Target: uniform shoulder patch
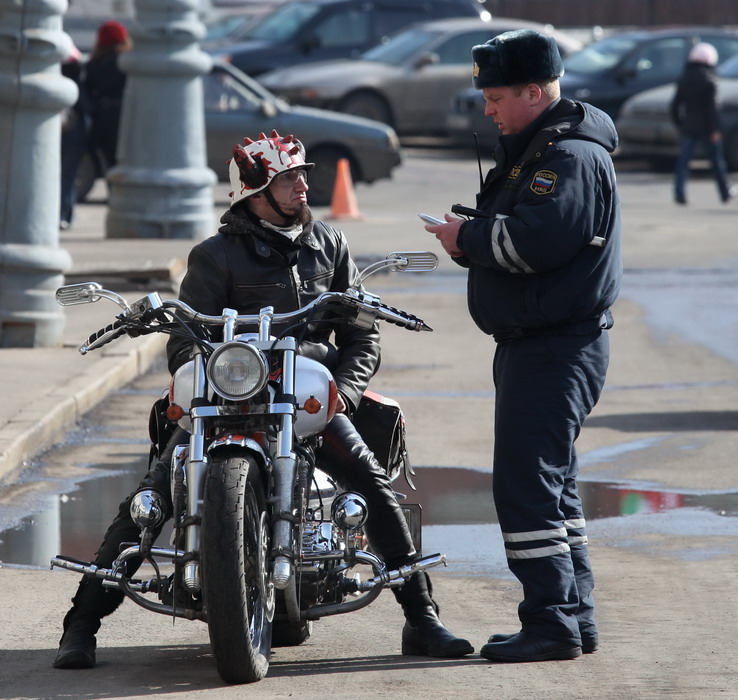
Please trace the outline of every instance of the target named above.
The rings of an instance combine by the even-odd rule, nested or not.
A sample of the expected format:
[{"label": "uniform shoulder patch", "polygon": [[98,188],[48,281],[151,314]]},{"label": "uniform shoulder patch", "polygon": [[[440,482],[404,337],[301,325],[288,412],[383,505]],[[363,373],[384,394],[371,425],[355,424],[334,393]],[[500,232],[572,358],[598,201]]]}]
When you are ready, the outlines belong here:
[{"label": "uniform shoulder patch", "polygon": [[535,173],[531,182],[530,187],[531,191],[538,195],[544,195],[552,193],[554,190],[558,179],[558,175],[552,171],[548,170],[540,170]]}]

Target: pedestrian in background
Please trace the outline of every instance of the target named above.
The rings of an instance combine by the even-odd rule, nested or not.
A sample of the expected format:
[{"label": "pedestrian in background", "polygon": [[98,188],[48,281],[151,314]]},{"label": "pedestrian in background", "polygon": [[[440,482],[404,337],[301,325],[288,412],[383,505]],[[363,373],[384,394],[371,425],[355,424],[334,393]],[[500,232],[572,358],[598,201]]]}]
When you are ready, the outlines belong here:
[{"label": "pedestrian in background", "polygon": [[446,223],[426,226],[458,264],[468,269],[468,305],[477,326],[497,342],[493,366],[495,402],[493,495],[509,568],[522,584],[524,598],[517,609],[522,629],[516,634],[494,634],[480,650],[481,656],[494,661],[517,662],[571,659],[597,650],[599,642],[593,599],[594,580],[589,557],[584,515],[576,484],[578,465],[574,442],[603,389],[609,358],[610,309],[619,292],[622,273],[620,246],[620,206],[611,156],[618,138],[611,118],[589,105],[560,98],[559,77],[564,74],[563,64],[554,39],[529,29],[504,33],[472,50],[474,86],[483,91],[486,115],[493,118],[502,133],[495,151],[495,168],[488,173],[476,200],[477,212],[468,222],[446,214]]},{"label": "pedestrian in background", "polygon": [[126,80],[126,75],[119,69],[118,60],[120,54],[130,49],[131,45],[126,27],[118,21],[107,21],[98,28],[96,43],[86,67],[85,85],[91,104],[91,141],[97,155],[103,159],[102,167],[103,172],[116,164],[116,153],[121,109]]},{"label": "pedestrian in background", "polygon": [[61,72],[63,76],[75,82],[78,88],[78,97],[74,105],[67,107],[62,113],[61,154],[61,191],[60,214],[60,229],[67,229],[71,224],[77,196],[75,183],[80,161],[86,148],[88,131],[88,108],[85,89],[82,77],[82,55],[74,45],[68,56],[62,63]]},{"label": "pedestrian in background", "polygon": [[714,46],[708,43],[703,42],[697,44],[691,49],[686,66],[677,84],[676,92],[671,104],[671,116],[680,133],[680,148],[675,171],[675,201],[679,204],[687,204],[686,188],[691,160],[695,146],[701,144],[709,160],[722,202],[727,203],[735,193],[728,182],[718,110],[718,97],[714,69],[718,61],[718,53]]}]

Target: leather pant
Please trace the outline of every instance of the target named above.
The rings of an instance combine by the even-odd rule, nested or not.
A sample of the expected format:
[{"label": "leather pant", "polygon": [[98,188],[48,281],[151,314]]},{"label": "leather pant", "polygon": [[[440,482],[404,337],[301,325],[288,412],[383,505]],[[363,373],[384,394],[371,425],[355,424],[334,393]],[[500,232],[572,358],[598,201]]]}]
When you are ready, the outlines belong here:
[{"label": "leather pant", "polygon": [[[323,444],[317,454],[319,467],[336,480],[342,487],[360,493],[367,501],[370,515],[365,530],[373,550],[392,568],[408,563],[416,554],[410,533],[389,479],[346,415],[337,414],[323,433]],[[100,579],[84,577],[81,582],[64,621],[65,632],[71,625],[83,627],[93,634],[99,629],[101,618],[112,613],[123,600],[123,593],[115,589],[104,588]],[[118,513],[109,527],[94,560],[95,566],[109,568],[120,552],[122,543],[138,543],[141,531],[131,518],[129,507],[134,491],[120,504]],[[178,429],[169,441],[159,460],[155,461],[137,488],[155,488],[169,499],[169,471],[175,446],[188,442],[188,432]],[[132,575],[142,562],[133,560],[128,563],[128,574]],[[158,536],[161,531],[160,527],[153,535]]]}]

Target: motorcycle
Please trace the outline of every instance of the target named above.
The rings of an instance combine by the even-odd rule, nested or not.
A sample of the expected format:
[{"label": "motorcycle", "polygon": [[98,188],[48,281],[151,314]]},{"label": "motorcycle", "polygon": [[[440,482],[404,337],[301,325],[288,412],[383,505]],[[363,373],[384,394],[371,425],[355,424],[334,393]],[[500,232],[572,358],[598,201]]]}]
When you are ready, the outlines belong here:
[{"label": "motorcycle", "polygon": [[[91,335],[79,349],[83,355],[125,335],[134,336],[158,332],[186,334],[194,344],[193,359],[175,371],[165,404],[166,425],[186,429],[190,442],[175,448],[170,472],[171,504],[156,489],[139,489],[131,499],[130,514],[141,530],[140,543],[127,545],[109,569],[60,555],[51,560],[51,566],[102,579],[104,586],[115,587],[140,606],[157,613],[206,622],[218,672],[226,683],[252,683],[266,676],[272,646],[299,645],[310,636],[313,622],[325,616],[347,613],[368,606],[384,589],[399,586],[417,572],[447,563],[444,554],[432,554],[392,571],[367,547],[362,528],[368,516],[367,502],[359,493],[342,492],[315,462],[321,433],[334,415],[338,395],[334,379],[325,365],[298,353],[299,328],[327,312],[361,328],[370,328],[378,319],[415,331],[432,331],[421,318],[382,303],[379,297],[363,290],[363,281],[378,270],[427,271],[437,268],[438,258],[429,252],[395,252],[365,268],[356,287],[343,292],[326,292],[297,311],[278,314],[269,306],[250,316],[225,308],[220,316],[205,316],[179,300],[163,300],[155,291],[129,304],[124,298],[94,282],[66,285],[56,291],[57,302],[64,306],[110,300],[120,307],[115,323]],[[170,547],[155,546],[152,533],[166,521],[172,507],[173,529]],[[127,562],[148,560],[156,574],[149,580],[135,579],[127,573]],[[408,507],[411,531],[420,532],[419,508]],[[277,325],[288,328],[276,337],[271,332]]]}]

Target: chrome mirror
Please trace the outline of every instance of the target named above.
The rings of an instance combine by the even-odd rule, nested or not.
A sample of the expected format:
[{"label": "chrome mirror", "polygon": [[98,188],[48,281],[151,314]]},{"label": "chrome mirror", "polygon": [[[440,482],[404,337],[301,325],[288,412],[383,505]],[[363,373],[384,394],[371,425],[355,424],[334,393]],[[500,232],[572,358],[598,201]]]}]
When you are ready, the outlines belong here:
[{"label": "chrome mirror", "polygon": [[66,285],[57,289],[56,294],[56,300],[59,305],[65,306],[97,302],[102,298],[101,292],[103,288],[99,283],[93,282],[85,282],[76,284]]},{"label": "chrome mirror", "polygon": [[104,289],[99,283],[93,282],[85,282],[76,284],[66,285],[58,288],[55,295],[57,303],[63,306],[98,302],[102,297],[112,301],[125,311],[130,311],[130,307],[124,298],[120,295],[109,290]]},{"label": "chrome mirror", "polygon": [[437,269],[439,262],[438,256],[434,253],[429,251],[407,251],[403,252],[391,252],[386,259],[396,261],[392,268],[398,271],[427,272]]},{"label": "chrome mirror", "polygon": [[360,273],[359,284],[362,284],[371,275],[383,269],[387,269],[399,271],[418,272],[426,272],[434,270],[438,267],[438,258],[436,254],[428,251],[404,251],[400,252],[392,252],[384,259],[371,264]]}]

